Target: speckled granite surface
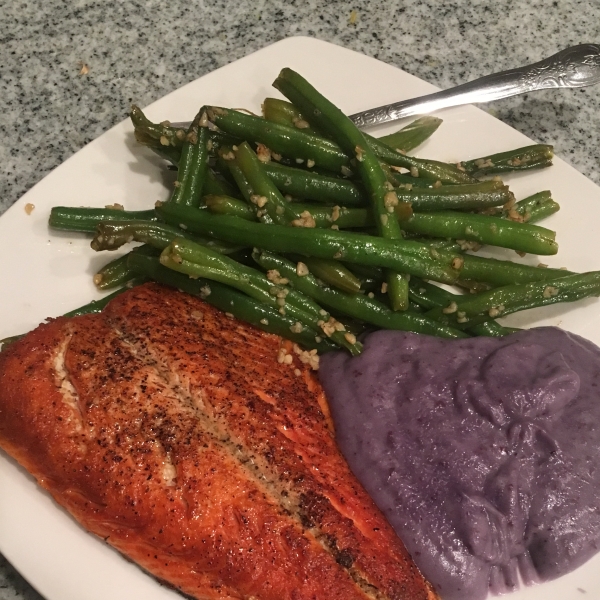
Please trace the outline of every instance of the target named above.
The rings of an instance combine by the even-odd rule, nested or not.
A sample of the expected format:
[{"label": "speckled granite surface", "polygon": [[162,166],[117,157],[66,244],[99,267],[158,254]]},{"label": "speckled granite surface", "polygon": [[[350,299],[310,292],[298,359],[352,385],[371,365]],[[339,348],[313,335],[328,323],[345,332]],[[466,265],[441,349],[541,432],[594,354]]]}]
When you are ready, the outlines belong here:
[{"label": "speckled granite surface", "polygon": [[[485,74],[538,60],[568,45],[600,41],[600,2],[573,0],[501,0],[495,3],[461,0],[440,3],[433,0],[390,0],[385,3],[303,0],[239,0],[232,4],[222,0],[139,0],[127,2],[91,0],[33,2],[0,0],[0,213],[62,161],[126,116],[129,104],[133,99],[143,106],[190,81],[279,39],[295,35],[315,36],[388,62],[441,87],[449,87]],[[557,154],[600,185],[600,86],[586,90],[550,92],[500,101],[490,106],[496,116],[537,141],[553,143]],[[0,555],[0,600],[36,600],[40,598]],[[82,63],[90,68],[82,75]]]}]

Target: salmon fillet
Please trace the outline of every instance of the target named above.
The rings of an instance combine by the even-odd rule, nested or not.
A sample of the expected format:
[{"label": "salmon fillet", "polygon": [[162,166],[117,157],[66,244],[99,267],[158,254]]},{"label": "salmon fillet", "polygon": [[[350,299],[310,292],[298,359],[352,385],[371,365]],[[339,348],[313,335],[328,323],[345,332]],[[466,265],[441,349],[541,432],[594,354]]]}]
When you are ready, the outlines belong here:
[{"label": "salmon fillet", "polygon": [[82,525],[161,580],[197,599],[323,600],[430,600],[436,597],[387,522],[350,471],[336,445],[324,394],[315,376],[286,345],[293,357],[292,365],[277,361],[283,341],[226,315],[194,297],[154,284],[146,284],[118,296],[99,314],[57,319],[41,326],[0,354],[0,447],[22,464],[61,506],[65,507]]}]

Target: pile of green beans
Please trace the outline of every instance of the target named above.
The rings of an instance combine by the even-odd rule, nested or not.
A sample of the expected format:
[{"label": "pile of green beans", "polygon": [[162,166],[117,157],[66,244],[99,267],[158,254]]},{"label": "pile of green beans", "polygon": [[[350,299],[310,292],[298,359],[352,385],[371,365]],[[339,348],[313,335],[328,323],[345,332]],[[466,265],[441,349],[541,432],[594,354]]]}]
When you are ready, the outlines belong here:
[{"label": "pile of green beans", "polygon": [[[97,251],[114,250],[132,242],[143,244],[104,266],[93,279],[100,290],[109,290],[151,279],[184,290],[266,331],[291,339],[305,348],[324,352],[340,347],[356,355],[363,348],[356,334],[378,328],[404,330],[450,338],[462,338],[475,335],[500,336],[516,331],[497,323],[496,318],[524,309],[600,295],[600,272],[577,274],[565,270],[534,267],[519,262],[486,258],[474,254],[483,244],[525,253],[550,256],[558,251],[554,232],[536,223],[560,209],[547,190],[518,201],[500,178],[481,179],[488,174],[548,167],[552,161],[552,146],[534,145],[453,164],[419,158],[407,154],[431,136],[442,123],[437,117],[423,117],[390,135],[377,139],[357,129],[344,114],[295,71],[283,68],[274,85],[288,100],[266,98],[262,117],[218,106],[202,106],[188,129],[150,122],[137,106],[130,112],[137,140],[177,167],[177,178],[169,199],[148,210],[129,212],[117,207],[101,209],[54,207],[49,220],[52,228],[93,234],[92,248]],[[457,286],[453,292],[437,284]]]}]

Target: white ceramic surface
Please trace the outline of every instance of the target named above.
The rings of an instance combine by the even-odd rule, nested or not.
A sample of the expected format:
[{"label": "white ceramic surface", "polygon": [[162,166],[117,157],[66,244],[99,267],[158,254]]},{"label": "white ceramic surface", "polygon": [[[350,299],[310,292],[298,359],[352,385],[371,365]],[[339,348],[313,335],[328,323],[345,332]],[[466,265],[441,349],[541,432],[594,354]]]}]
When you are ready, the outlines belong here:
[{"label": "white ceramic surface", "polygon": [[[55,205],[96,206],[119,203],[132,210],[145,208],[168,196],[160,161],[134,143],[131,124],[125,120],[77,153],[22,197],[0,218],[0,248],[4,257],[0,264],[0,338],[27,331],[47,317],[56,316],[98,297],[90,277],[108,257],[94,254],[84,236],[51,232],[46,225],[50,208]],[[180,596],[162,586],[97,539],[84,531],[63,511],[11,460],[0,452],[0,550],[48,600],[164,600]],[[284,65],[297,70],[348,113],[436,90],[433,86],[396,68],[360,54],[311,38],[288,38],[207,75],[162,98],[146,109],[151,120],[188,121],[203,103],[259,110],[264,97],[278,94],[270,85]],[[530,264],[541,262],[580,271],[600,269],[598,226],[600,222],[600,189],[558,158],[553,167],[534,174],[505,176],[518,199],[547,188],[563,208],[543,224],[558,231],[560,250],[557,257],[527,257]],[[438,113],[445,121],[434,137],[420,148],[417,155],[451,161],[467,159],[531,143],[527,138],[475,107],[459,107]],[[596,299],[572,305],[535,310],[511,318],[510,322],[522,326],[556,324],[600,344],[600,313]],[[600,600],[600,554],[581,568],[554,582],[523,589],[509,596],[513,600],[559,600],[577,598]],[[376,130],[377,135],[391,132],[397,124]],[[26,203],[35,205],[30,216],[25,211]],[[515,254],[508,252],[511,259],[520,260]]]}]

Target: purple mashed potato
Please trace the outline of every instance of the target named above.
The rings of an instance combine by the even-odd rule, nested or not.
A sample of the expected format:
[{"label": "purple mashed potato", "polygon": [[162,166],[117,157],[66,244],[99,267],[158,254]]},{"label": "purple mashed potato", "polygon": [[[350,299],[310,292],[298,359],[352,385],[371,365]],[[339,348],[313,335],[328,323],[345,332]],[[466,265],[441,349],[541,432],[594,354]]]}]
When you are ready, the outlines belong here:
[{"label": "purple mashed potato", "polygon": [[481,600],[490,591],[499,593],[518,588],[518,572],[526,583],[553,579],[578,567],[598,551],[600,542],[600,400],[600,348],[582,338],[552,327],[519,332],[506,337],[447,340],[396,331],[380,331],[367,336],[363,353],[356,358],[340,352],[323,355],[319,374],[331,406],[339,445],[354,472],[404,542],[414,560],[444,600]]}]

